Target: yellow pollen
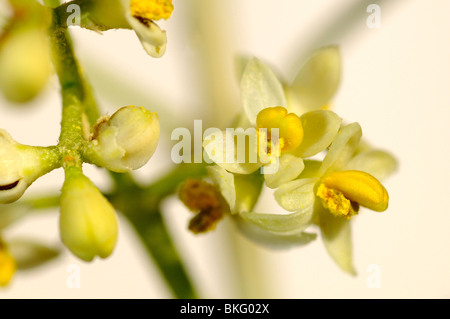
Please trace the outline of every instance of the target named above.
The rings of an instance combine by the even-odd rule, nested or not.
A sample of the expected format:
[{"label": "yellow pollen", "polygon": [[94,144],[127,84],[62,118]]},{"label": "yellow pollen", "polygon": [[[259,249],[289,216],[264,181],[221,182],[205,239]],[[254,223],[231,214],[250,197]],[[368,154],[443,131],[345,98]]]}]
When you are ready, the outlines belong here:
[{"label": "yellow pollen", "polygon": [[[281,152],[287,152],[295,149],[300,145],[303,140],[303,129],[300,118],[296,114],[287,112],[286,108],[280,106],[276,107],[270,107],[264,109],[258,113],[256,123],[258,136],[266,130],[266,138],[269,146],[268,149],[268,154],[270,151],[270,145],[274,145],[278,142],[279,150]],[[278,141],[274,141],[272,139],[272,129],[278,129]]]},{"label": "yellow pollen", "polygon": [[327,175],[322,179],[322,183],[328,187],[336,190],[344,194],[344,196],[354,202],[356,202],[361,205],[375,211],[381,212],[387,209],[389,199],[387,191],[383,186],[376,178],[369,174],[361,171],[351,170],[347,171],[343,171],[333,172]]},{"label": "yellow pollen", "polygon": [[153,20],[168,19],[171,15],[173,11],[173,7],[172,0],[130,0],[130,7],[132,16],[138,18],[149,20]]},{"label": "yellow pollen", "polygon": [[340,217],[345,217],[346,219],[350,219],[353,216],[358,214],[359,205],[346,198],[342,193],[334,189],[330,188],[326,186],[323,183],[319,185],[316,195],[322,200],[322,204],[334,215]]},{"label": "yellow pollen", "polygon": [[2,243],[0,243],[0,287],[4,287],[4,286],[8,285],[16,270],[16,263],[14,259],[6,249]]}]

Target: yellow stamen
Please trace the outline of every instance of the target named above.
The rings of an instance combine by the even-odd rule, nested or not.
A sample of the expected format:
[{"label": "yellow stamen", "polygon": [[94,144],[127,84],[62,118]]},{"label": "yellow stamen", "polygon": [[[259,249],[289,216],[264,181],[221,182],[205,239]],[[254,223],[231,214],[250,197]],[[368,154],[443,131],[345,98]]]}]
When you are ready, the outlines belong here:
[{"label": "yellow stamen", "polygon": [[16,263],[14,259],[11,255],[6,249],[3,244],[0,243],[0,287],[4,287],[4,286],[8,285],[16,270]]},{"label": "yellow stamen", "polygon": [[387,191],[383,186],[376,178],[369,174],[361,171],[340,171],[331,173],[327,175],[322,179],[322,183],[328,187],[336,190],[342,193],[348,199],[372,210],[381,212],[387,209],[389,199]]},{"label": "yellow stamen", "polygon": [[[301,143],[303,139],[303,129],[300,118],[296,114],[287,112],[286,108],[280,106],[276,107],[270,107],[264,109],[258,113],[256,122],[258,135],[260,133],[260,129],[267,129],[267,139],[268,145],[275,144],[278,142],[280,152],[285,152],[290,151],[298,147]],[[272,141],[271,130],[275,128],[279,130],[279,141]]]},{"label": "yellow stamen", "polygon": [[172,0],[130,0],[130,7],[132,16],[143,19],[149,20],[153,20],[168,19],[171,15],[173,11],[173,7]]},{"label": "yellow stamen", "polygon": [[348,219],[357,214],[358,214],[359,206],[358,204],[353,202],[345,197],[344,194],[334,189],[328,187],[322,183],[319,186],[316,195],[322,199],[323,206],[326,208],[334,215],[340,217],[344,217]]}]

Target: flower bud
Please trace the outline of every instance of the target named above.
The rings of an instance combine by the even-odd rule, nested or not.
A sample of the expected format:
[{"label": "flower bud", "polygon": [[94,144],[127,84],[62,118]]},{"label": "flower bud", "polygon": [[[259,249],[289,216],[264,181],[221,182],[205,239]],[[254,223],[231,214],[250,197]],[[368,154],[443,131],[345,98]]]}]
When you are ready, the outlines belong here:
[{"label": "flower bud", "polygon": [[39,94],[47,83],[51,72],[49,56],[49,49],[47,41],[45,29],[20,29],[10,32],[1,44],[0,49],[0,89],[5,97],[11,102],[22,103],[28,102]]},{"label": "flower bud", "polygon": [[128,172],[139,168],[146,164],[155,151],[157,146],[160,132],[159,120],[156,113],[152,113],[142,107],[128,106],[120,109],[109,118],[102,119],[94,128],[94,132],[86,152],[86,156],[87,160],[95,164],[116,172]]},{"label": "flower bud", "polygon": [[13,202],[20,198],[28,187],[39,177],[54,169],[58,165],[57,156],[52,151],[52,149],[38,147],[34,147],[20,144],[13,140],[9,134],[4,130],[0,129],[0,203],[4,204]]},{"label": "flower bud", "polygon": [[112,252],[116,243],[118,232],[118,223],[114,208],[91,181],[81,173],[71,175],[66,173],[66,179],[62,189],[61,201],[60,206],[61,211],[60,218],[60,233],[62,241],[71,252],[78,257],[86,261],[91,261],[97,255],[102,258],[108,257]]}]

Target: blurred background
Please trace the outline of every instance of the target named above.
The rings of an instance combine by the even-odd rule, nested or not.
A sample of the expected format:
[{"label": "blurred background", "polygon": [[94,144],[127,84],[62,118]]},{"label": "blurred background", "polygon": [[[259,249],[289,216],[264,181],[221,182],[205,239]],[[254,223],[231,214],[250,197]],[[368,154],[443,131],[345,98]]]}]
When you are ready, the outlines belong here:
[{"label": "blurred background", "polygon": [[[149,57],[142,48],[134,32],[125,30],[96,33],[75,27],[71,28],[76,52],[105,114],[129,104],[141,105],[158,112],[164,132],[157,152],[147,165],[136,172],[136,178],[146,183],[162,175],[170,165],[170,133],[174,127],[192,127],[194,119],[204,119],[203,127],[225,127],[240,109],[236,62],[240,56],[256,56],[270,65],[287,81],[292,80],[307,55],[313,50],[325,45],[336,44],[340,46],[343,64],[342,83],[331,107],[347,122],[360,122],[365,137],[375,146],[394,153],[399,162],[399,170],[383,182],[390,195],[390,208],[381,214],[363,209],[353,222],[354,263],[359,275],[352,277],[341,271],[327,254],[320,239],[304,247],[280,251],[273,251],[254,245],[235,233],[228,220],[220,223],[215,231],[202,235],[192,235],[186,228],[191,215],[176,198],[165,202],[165,217],[178,249],[203,298],[450,298],[450,213],[449,200],[450,116],[450,1],[436,0],[432,3],[420,0],[363,1],[359,0],[174,0],[175,11],[169,20],[158,23],[168,34],[167,52],[160,60]],[[119,240],[115,252],[108,259],[85,263],[75,258],[67,251],[44,267],[18,273],[9,286],[0,290],[0,298],[171,298],[170,293],[129,225],[121,219]],[[60,102],[57,80],[53,78],[41,94],[31,102],[24,105],[10,103],[0,96],[0,127],[8,131],[19,143],[35,145],[55,145],[59,134]],[[31,215],[5,232],[3,238],[32,237],[59,248],[57,209]],[[29,188],[27,195],[54,190],[58,193],[63,181],[63,170],[57,170],[39,179]],[[102,190],[110,187],[107,175],[103,170],[86,165],[85,172]],[[380,28],[369,28],[366,21],[370,14],[366,9],[371,4],[379,4],[381,23]],[[262,198],[256,210],[269,213],[276,205],[269,194]],[[74,267],[80,270],[81,287],[72,289],[67,284]],[[369,285],[375,269],[379,272],[379,288]]]}]

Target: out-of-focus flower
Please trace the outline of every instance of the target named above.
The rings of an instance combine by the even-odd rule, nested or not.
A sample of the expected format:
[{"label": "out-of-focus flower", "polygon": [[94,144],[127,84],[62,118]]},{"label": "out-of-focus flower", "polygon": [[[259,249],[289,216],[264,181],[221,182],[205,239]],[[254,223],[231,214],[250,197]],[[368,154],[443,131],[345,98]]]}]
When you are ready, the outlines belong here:
[{"label": "out-of-focus flower", "polygon": [[39,177],[47,173],[58,166],[58,155],[53,152],[51,148],[34,147],[20,144],[13,140],[11,136],[4,130],[0,129],[0,203],[10,203],[15,201],[20,198],[28,187]]},{"label": "out-of-focus flower", "polygon": [[86,159],[90,162],[116,172],[128,172],[139,168],[147,163],[154,153],[158,144],[160,129],[159,121],[157,114],[149,111],[142,107],[128,106],[116,111],[111,117],[101,118],[94,128],[94,131],[86,151]]},{"label": "out-of-focus flower", "polygon": [[7,285],[11,280],[15,273],[17,268],[16,263],[14,259],[7,248],[6,244],[0,241],[0,287],[3,287]]},{"label": "out-of-focus flower", "polygon": [[9,35],[0,46],[0,88],[5,98],[12,102],[23,103],[29,101],[38,95],[47,83],[51,70],[49,56],[49,50],[47,42],[46,34],[44,30],[30,29],[32,30],[22,30]]},{"label": "out-of-focus flower", "polygon": [[71,252],[78,257],[86,261],[92,261],[95,256],[106,258],[111,254],[115,246],[118,234],[118,223],[115,211],[113,207],[90,180],[80,172],[71,167],[66,170],[66,178],[62,190],[60,206],[60,233],[62,241]]},{"label": "out-of-focus flower", "polygon": [[312,55],[301,68],[292,82],[284,86],[288,104],[289,111],[301,114],[311,111],[321,109],[325,109],[329,108],[329,104],[336,92],[339,86],[341,75],[341,60],[339,46],[328,46],[315,51]]},{"label": "out-of-focus flower", "polygon": [[39,94],[47,83],[51,73],[50,52],[47,36],[47,27],[49,19],[48,12],[40,5],[35,1],[19,1],[15,0],[10,2],[12,13],[7,22],[0,36],[0,90],[7,99],[13,102],[20,103],[28,102]]},{"label": "out-of-focus flower", "polygon": [[7,239],[1,235],[6,233],[9,227],[16,222],[27,215],[31,210],[31,206],[23,202],[19,202],[7,205],[0,205],[0,287],[9,285],[15,274],[24,271],[42,266],[53,260],[60,255],[60,248],[52,247],[33,238],[21,238],[15,237]]}]

